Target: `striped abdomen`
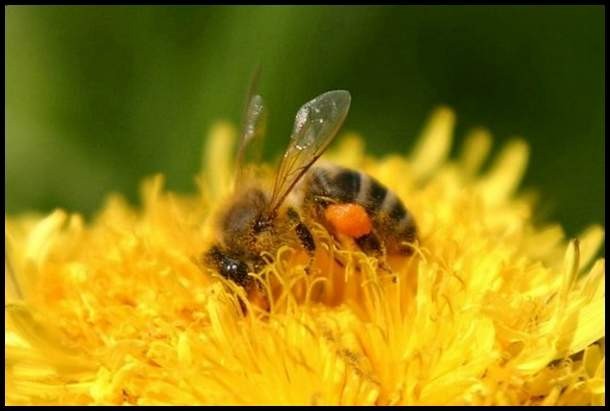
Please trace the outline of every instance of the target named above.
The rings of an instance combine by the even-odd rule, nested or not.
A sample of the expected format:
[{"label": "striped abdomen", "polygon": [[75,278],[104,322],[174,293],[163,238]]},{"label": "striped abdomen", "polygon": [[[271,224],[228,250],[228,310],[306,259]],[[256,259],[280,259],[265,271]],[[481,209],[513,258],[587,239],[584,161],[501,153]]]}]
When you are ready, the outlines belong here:
[{"label": "striped abdomen", "polygon": [[323,208],[333,203],[353,203],[361,205],[367,212],[371,219],[377,235],[384,241],[389,252],[401,252],[400,241],[412,242],[415,238],[417,230],[412,216],[398,197],[378,181],[369,175],[353,170],[334,166],[332,167],[312,167],[307,192],[307,196]]}]

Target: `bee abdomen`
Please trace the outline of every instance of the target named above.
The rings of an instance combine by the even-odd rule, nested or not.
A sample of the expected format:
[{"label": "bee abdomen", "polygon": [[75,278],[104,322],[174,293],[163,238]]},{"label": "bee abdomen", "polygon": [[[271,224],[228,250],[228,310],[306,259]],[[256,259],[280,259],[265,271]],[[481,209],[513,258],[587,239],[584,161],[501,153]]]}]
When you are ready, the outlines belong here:
[{"label": "bee abdomen", "polygon": [[[409,244],[415,240],[417,235],[417,228],[413,217],[396,194],[389,190],[380,182],[367,174],[335,166],[333,167],[317,167],[312,170],[307,196],[319,207],[325,209],[332,204],[350,203],[359,205],[363,207],[371,220],[376,234],[372,236],[367,236],[365,247],[376,249],[374,245],[369,242],[378,236],[384,242],[387,252],[408,255],[412,254],[413,250]],[[357,241],[361,240],[365,242],[365,238],[358,238]]]},{"label": "bee abdomen", "polygon": [[335,202],[342,203],[351,203],[355,201],[360,191],[362,177],[361,173],[351,170],[340,168],[328,168],[317,167],[312,170],[312,178],[309,190],[311,195],[316,198],[322,198],[331,199]]},{"label": "bee abdomen", "polygon": [[378,217],[389,218],[393,223],[393,231],[398,232],[412,231],[414,226],[411,216],[399,198],[376,179],[366,174],[357,171],[339,167],[328,168],[317,167],[312,170],[313,174],[309,192],[315,197],[331,199],[339,203],[355,203],[364,207],[372,218]]},{"label": "bee abdomen", "polygon": [[412,217],[402,202],[395,193],[388,189],[375,179],[365,174],[361,174],[363,183],[358,197],[354,201],[365,207],[372,217],[377,220],[383,220],[391,231],[397,234],[407,237],[413,237],[415,228]]}]

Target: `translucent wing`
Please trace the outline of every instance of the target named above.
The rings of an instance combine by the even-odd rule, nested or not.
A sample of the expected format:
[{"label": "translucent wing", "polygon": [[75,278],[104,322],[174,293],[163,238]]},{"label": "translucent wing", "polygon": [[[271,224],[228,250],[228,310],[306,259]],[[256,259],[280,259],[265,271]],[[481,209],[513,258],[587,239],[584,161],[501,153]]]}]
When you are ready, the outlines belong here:
[{"label": "translucent wing", "polygon": [[239,147],[236,157],[237,178],[243,175],[245,164],[260,155],[262,139],[265,133],[266,119],[266,110],[263,103],[262,97],[258,95],[254,95],[251,99],[247,109]]},{"label": "translucent wing", "polygon": [[235,163],[237,172],[235,177],[238,182],[243,175],[245,166],[248,162],[258,161],[261,153],[262,142],[265,131],[267,113],[260,95],[255,94],[256,87],[260,71],[260,66],[255,72],[251,81],[247,96],[246,106],[244,111],[242,128],[240,141],[236,156]]},{"label": "translucent wing", "polygon": [[301,107],[297,113],[289,145],[281,161],[276,177],[269,207],[269,212],[274,212],[282,203],[288,194],[313,163],[321,156],[337,133],[346,117],[350,106],[351,98],[349,91],[335,90],[323,94],[310,101]]}]

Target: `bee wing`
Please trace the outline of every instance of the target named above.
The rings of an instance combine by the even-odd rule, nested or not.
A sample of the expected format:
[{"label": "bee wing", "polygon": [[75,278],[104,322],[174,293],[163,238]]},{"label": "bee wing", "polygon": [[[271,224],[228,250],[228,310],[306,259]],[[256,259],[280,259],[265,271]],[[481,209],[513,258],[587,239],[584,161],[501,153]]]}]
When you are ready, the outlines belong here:
[{"label": "bee wing", "polygon": [[297,113],[293,130],[288,147],[281,161],[274,184],[271,198],[269,211],[273,212],[280,206],[287,195],[309,168],[323,153],[336,135],[347,115],[351,101],[350,92],[342,90],[336,90],[324,93],[303,105]]},{"label": "bee wing", "polygon": [[249,102],[246,113],[239,146],[236,156],[236,167],[238,180],[243,175],[246,164],[257,161],[261,153],[262,140],[265,133],[266,119],[266,111],[261,95],[254,95]]},{"label": "bee wing", "polygon": [[235,164],[237,172],[235,177],[236,181],[240,181],[244,174],[245,164],[258,161],[261,153],[262,142],[265,132],[267,113],[262,97],[255,92],[260,72],[260,65],[256,70],[252,78],[247,95],[246,105],[244,110],[241,135],[238,149],[236,153]]}]

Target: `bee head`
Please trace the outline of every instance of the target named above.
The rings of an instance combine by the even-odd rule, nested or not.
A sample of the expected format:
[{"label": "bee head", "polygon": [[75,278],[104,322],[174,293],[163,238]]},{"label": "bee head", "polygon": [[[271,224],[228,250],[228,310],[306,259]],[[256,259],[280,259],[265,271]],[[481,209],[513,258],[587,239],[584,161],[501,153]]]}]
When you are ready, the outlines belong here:
[{"label": "bee head", "polygon": [[224,277],[233,281],[238,284],[243,285],[247,282],[249,269],[246,263],[237,258],[231,256],[224,252],[217,246],[213,246],[206,255],[208,262],[215,266],[220,274]]}]

